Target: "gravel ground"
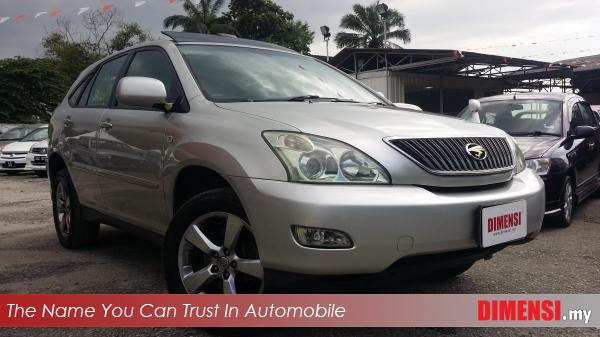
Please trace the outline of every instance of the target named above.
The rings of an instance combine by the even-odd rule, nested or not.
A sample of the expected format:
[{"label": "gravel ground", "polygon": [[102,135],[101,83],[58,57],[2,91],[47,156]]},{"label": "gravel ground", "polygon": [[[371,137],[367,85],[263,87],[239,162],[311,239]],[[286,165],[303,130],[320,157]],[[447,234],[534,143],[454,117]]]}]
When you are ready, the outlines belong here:
[{"label": "gravel ground", "polygon": [[[166,293],[160,263],[160,249],[125,233],[105,226],[101,228],[101,239],[97,245],[77,251],[64,250],[57,242],[52,222],[48,180],[24,174],[14,177],[0,175],[0,293]],[[600,197],[593,197],[581,205],[577,211],[573,225],[567,229],[545,227],[538,239],[526,245],[510,247],[499,253],[492,260],[479,262],[465,274],[452,281],[434,281],[428,280],[400,281],[387,277],[369,277],[367,282],[352,280],[327,280],[307,289],[346,293],[600,293]],[[462,328],[420,329],[280,329],[244,330],[161,329],[0,329],[0,336],[46,335],[61,336],[307,336],[600,336],[599,329],[484,329]]]}]

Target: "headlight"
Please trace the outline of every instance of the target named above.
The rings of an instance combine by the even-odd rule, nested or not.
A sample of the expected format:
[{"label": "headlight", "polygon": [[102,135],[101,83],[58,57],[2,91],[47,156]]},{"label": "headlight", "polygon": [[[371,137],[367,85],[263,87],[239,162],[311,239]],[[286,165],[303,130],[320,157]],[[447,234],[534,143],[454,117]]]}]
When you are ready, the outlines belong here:
[{"label": "headlight", "polygon": [[515,175],[523,171],[527,167],[524,155],[518,145],[514,138],[509,136],[508,139],[512,149],[514,156],[515,166],[513,171]]},{"label": "headlight", "polygon": [[541,175],[545,175],[549,172],[550,166],[550,159],[546,158],[539,158],[537,159],[527,160],[526,163],[527,168],[529,168],[533,170],[536,174]]},{"label": "headlight", "polygon": [[390,179],[385,170],[376,162],[365,154],[347,144],[332,139],[299,133],[287,132],[268,131],[263,133],[264,137],[286,168],[290,181],[299,182],[322,183],[352,183],[375,184],[390,184]]}]

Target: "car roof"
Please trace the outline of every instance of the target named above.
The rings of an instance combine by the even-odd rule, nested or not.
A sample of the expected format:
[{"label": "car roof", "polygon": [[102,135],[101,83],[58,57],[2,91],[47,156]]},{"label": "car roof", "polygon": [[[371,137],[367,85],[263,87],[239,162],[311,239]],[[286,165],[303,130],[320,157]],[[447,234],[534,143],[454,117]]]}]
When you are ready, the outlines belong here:
[{"label": "car roof", "polygon": [[572,98],[584,99],[576,94],[568,93],[546,92],[527,92],[525,93],[512,93],[481,98],[479,100],[482,102],[499,101],[517,99],[522,99],[526,100],[535,99],[546,100],[561,101],[565,101]]}]

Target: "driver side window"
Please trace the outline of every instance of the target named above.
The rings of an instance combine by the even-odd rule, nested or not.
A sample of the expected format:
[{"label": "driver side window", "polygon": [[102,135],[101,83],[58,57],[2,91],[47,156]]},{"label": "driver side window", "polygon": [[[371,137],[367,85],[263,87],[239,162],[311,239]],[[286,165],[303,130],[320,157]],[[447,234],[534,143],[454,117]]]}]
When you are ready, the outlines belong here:
[{"label": "driver side window", "polygon": [[570,124],[570,129],[571,133],[574,133],[577,127],[585,125],[583,117],[578,103],[577,103],[573,106],[572,113]]}]

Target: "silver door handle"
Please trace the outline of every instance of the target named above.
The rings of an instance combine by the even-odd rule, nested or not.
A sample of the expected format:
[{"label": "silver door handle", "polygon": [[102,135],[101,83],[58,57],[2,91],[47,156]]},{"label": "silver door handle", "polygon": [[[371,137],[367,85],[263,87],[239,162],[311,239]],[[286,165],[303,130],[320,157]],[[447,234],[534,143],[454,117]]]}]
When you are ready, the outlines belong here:
[{"label": "silver door handle", "polygon": [[65,119],[63,123],[64,127],[71,127],[73,124],[72,120],[68,117],[66,118]]},{"label": "silver door handle", "polygon": [[112,128],[113,126],[113,124],[107,121],[104,121],[100,123],[99,126],[102,129],[107,129],[107,130]]}]

